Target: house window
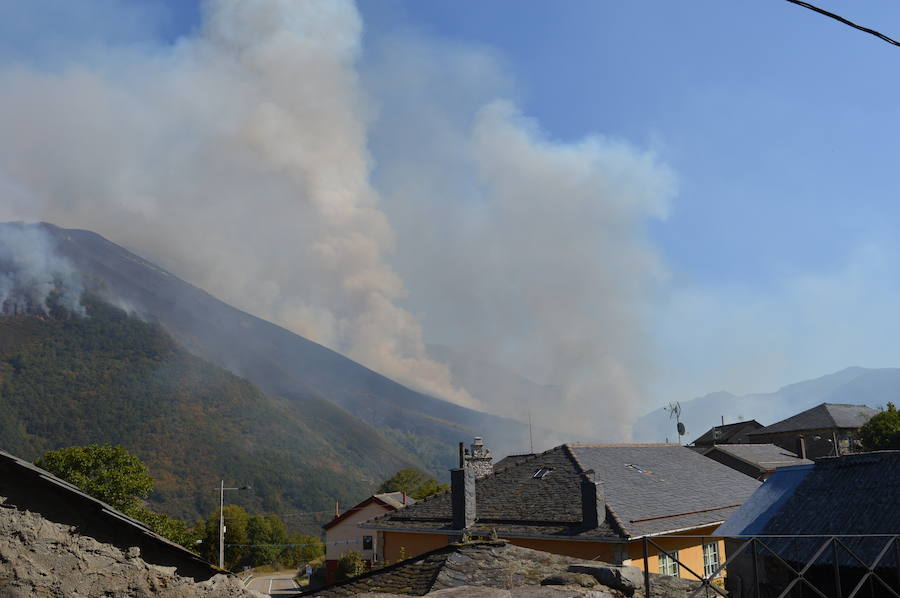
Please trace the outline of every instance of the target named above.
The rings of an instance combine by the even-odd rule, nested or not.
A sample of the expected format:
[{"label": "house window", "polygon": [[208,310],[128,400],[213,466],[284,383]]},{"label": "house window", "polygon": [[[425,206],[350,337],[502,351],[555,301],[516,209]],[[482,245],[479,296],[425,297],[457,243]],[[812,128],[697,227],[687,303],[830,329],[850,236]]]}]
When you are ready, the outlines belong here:
[{"label": "house window", "polygon": [[717,542],[711,542],[703,545],[704,576],[708,578],[715,574],[720,564],[718,544]]},{"label": "house window", "polygon": [[677,561],[678,557],[678,552],[676,549],[675,551],[667,552],[660,551],[658,556],[659,564],[659,573],[663,575],[678,576],[679,574],[679,566]]},{"label": "house window", "polygon": [[363,550],[372,550],[373,546],[373,537],[371,536],[363,536],[363,540],[362,545]]}]

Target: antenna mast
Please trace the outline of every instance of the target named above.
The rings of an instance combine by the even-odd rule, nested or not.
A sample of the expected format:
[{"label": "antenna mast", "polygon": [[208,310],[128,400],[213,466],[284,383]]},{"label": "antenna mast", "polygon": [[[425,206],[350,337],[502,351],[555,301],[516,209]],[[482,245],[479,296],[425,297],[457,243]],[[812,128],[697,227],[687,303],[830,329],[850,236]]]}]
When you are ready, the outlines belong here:
[{"label": "antenna mast", "polygon": [[530,449],[530,453],[534,455],[533,441],[533,437],[532,416],[530,412],[529,413],[529,429]]},{"label": "antenna mast", "polygon": [[676,428],[678,435],[678,443],[682,445],[682,437],[685,433],[685,425],[680,421],[680,417],[682,410],[678,401],[669,404],[669,405],[663,409],[668,412],[670,419],[675,418],[676,422]]}]

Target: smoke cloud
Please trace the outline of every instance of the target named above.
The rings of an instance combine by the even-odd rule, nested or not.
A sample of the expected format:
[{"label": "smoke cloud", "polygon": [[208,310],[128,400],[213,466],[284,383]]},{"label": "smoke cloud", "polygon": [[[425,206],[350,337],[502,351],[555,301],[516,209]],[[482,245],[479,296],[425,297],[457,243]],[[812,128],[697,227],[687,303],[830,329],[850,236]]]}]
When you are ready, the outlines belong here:
[{"label": "smoke cloud", "polygon": [[5,226],[0,237],[0,315],[11,315],[26,313],[49,313],[53,304],[83,316],[85,310],[80,301],[83,288],[81,277],[68,261],[57,253],[52,239],[38,227],[23,225]]},{"label": "smoke cloud", "polygon": [[[51,70],[9,62],[0,68],[0,219],[37,219],[94,230],[135,250],[226,301],[341,352],[401,382],[455,402],[520,418],[531,410],[544,427],[559,427],[587,438],[623,439],[652,374],[645,320],[649,302],[664,272],[642,228],[646,218],[662,217],[674,190],[674,177],[652,154],[601,136],[568,143],[550,139],[509,100],[514,90],[499,61],[486,50],[414,39],[363,57],[361,17],[352,2],[333,0],[217,0],[206,4],[201,30],[169,47],[117,47],[114,52],[91,52]],[[541,383],[559,387],[562,404],[521,403],[516,396],[474,396],[451,379],[449,368],[428,357],[423,324],[430,340],[471,347]]]},{"label": "smoke cloud", "polygon": [[354,65],[360,49],[361,21],[351,2],[274,0],[263,3],[222,0],[208,3],[202,31],[165,52],[126,50],[49,72],[12,67],[0,75],[6,93],[0,102],[4,186],[13,190],[4,203],[4,217],[24,217],[91,229],[132,247],[229,302],[337,350],[396,379],[463,404],[477,406],[477,401],[451,383],[447,368],[426,358],[418,320],[396,305],[406,289],[385,258],[393,249],[393,230],[378,207],[379,196],[369,183],[370,157],[365,146],[368,116]]}]

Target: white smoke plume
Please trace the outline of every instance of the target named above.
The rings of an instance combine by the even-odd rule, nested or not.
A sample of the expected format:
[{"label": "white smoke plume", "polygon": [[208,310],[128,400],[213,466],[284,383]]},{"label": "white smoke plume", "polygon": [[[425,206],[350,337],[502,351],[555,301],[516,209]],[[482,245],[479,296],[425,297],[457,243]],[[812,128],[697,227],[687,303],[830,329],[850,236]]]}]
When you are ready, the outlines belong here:
[{"label": "white smoke plume", "polygon": [[68,261],[57,253],[52,238],[37,226],[15,224],[4,227],[0,236],[0,315],[11,315],[26,313],[49,313],[54,305],[83,316],[84,308],[80,302],[83,289],[81,277]]},{"label": "white smoke plume", "polygon": [[1,73],[0,123],[3,188],[11,190],[3,204],[3,218],[32,218],[94,230],[141,252],[229,302],[337,350],[400,381],[463,404],[478,406],[472,397],[452,384],[446,367],[427,359],[417,319],[396,304],[405,294],[404,285],[386,261],[393,248],[393,230],[378,207],[379,197],[368,181],[371,161],[366,148],[367,113],[355,70],[362,25],[354,6],[347,1],[219,0],[207,4],[203,30],[162,53],[127,50],[48,72],[12,67]]},{"label": "white smoke plume", "polygon": [[[663,270],[643,229],[646,218],[661,217],[674,191],[674,176],[651,155],[620,142],[595,136],[575,143],[550,140],[508,100],[514,87],[493,55],[483,49],[413,40],[371,58],[362,55],[362,22],[354,4],[340,0],[218,0],[207,2],[202,29],[171,47],[86,54],[52,70],[15,64],[0,67],[0,219],[39,219],[94,230],[141,253],[228,302],[335,349],[399,381],[456,402],[524,419],[530,410],[542,425],[580,434],[576,439],[622,439],[652,375],[646,313]],[[515,396],[478,396],[455,385],[447,367],[427,357],[422,322],[431,340],[472,346],[536,380],[560,388],[562,403],[523,403]]]}]

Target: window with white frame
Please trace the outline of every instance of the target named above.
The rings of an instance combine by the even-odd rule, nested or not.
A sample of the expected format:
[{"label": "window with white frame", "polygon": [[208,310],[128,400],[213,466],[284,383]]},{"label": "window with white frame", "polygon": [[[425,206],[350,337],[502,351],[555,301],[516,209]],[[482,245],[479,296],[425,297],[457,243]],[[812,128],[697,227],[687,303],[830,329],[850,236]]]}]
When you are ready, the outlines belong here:
[{"label": "window with white frame", "polygon": [[711,542],[703,545],[704,576],[708,578],[712,576],[716,571],[720,564],[718,542]]},{"label": "window with white frame", "polygon": [[678,576],[679,574],[679,566],[677,561],[678,557],[678,550],[668,552],[660,551],[658,556],[659,564],[659,573],[663,575]]}]

